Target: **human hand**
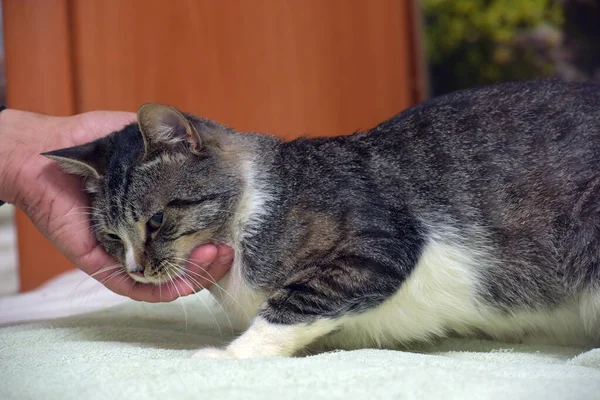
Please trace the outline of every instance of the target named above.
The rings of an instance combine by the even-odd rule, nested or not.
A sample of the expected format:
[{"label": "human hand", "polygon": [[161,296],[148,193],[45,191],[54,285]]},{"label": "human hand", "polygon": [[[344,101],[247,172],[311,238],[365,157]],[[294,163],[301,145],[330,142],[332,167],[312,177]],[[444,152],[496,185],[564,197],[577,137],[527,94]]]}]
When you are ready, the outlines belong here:
[{"label": "human hand", "polygon": [[13,204],[24,211],[40,232],[72,262],[116,293],[138,300],[151,302],[170,301],[180,296],[187,295],[206,287],[219,280],[230,268],[233,258],[233,251],[230,247],[207,244],[198,247],[192,252],[186,265],[196,278],[194,282],[178,278],[175,284],[157,286],[137,283],[122,269],[109,268],[117,264],[96,241],[89,224],[89,204],[80,179],[62,172],[57,165],[41,155],[42,152],[83,144],[107,135],[136,120],[136,114],[123,112],[91,112],[69,117],[54,117],[8,109],[0,112],[0,199]]}]

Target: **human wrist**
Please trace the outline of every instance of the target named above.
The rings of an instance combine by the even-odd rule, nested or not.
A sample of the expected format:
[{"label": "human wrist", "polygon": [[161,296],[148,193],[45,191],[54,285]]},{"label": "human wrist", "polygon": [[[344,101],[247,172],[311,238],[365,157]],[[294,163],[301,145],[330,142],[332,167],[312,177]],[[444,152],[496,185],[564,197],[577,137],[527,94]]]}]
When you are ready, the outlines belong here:
[{"label": "human wrist", "polygon": [[0,199],[9,203],[18,205],[22,200],[19,195],[23,192],[21,185],[29,181],[21,175],[35,174],[43,158],[39,156],[40,152],[46,150],[56,131],[56,122],[59,118],[19,110],[5,109],[0,114]]},{"label": "human wrist", "polygon": [[14,178],[14,169],[15,158],[18,158],[16,154],[18,145],[15,135],[11,132],[15,124],[15,118],[18,118],[18,111],[10,109],[4,109],[0,114],[0,199],[5,202],[14,204],[15,198],[14,182],[12,182]]}]

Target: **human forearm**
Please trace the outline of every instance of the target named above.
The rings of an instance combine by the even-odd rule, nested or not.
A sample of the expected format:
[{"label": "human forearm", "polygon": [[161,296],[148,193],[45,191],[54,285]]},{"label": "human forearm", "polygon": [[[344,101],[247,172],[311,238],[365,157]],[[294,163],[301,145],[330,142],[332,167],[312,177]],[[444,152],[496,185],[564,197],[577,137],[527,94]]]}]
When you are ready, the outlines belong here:
[{"label": "human forearm", "polygon": [[[26,158],[27,148],[24,144],[27,140],[27,133],[22,131],[26,130],[27,121],[31,116],[29,113],[8,109],[0,112],[0,200],[15,204],[18,190],[16,184],[16,180],[19,170],[22,166]],[[22,137],[20,138],[18,133],[22,133]]]},{"label": "human forearm", "polygon": [[43,167],[45,161],[39,156],[40,152],[50,149],[56,142],[57,134],[69,124],[69,117],[52,117],[34,113],[9,109],[0,112],[0,199],[14,204],[22,208],[26,205],[29,200],[26,195],[32,195],[35,191],[35,180]]}]

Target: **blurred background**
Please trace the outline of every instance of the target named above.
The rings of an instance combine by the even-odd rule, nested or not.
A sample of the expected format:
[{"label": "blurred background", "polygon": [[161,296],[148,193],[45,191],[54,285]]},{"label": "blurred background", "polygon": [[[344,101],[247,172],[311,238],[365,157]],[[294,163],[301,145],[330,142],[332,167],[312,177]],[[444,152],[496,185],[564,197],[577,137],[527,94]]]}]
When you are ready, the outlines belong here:
[{"label": "blurred background", "polygon": [[[57,115],[68,115],[99,109],[135,111],[140,104],[151,101],[167,103],[242,130],[270,132],[287,139],[308,136],[346,134],[369,128],[423,99],[459,89],[504,81],[551,77],[567,80],[600,80],[600,0],[171,0],[3,0],[0,45],[0,102],[10,107]],[[38,234],[24,215],[2,206],[0,214],[0,295],[33,289],[55,275],[73,267]]]},{"label": "blurred background", "polygon": [[463,88],[504,81],[531,79],[554,76],[566,80],[591,80],[600,81],[600,1],[594,0],[420,0],[423,12],[425,43],[428,60],[428,70],[432,95],[437,95]]}]

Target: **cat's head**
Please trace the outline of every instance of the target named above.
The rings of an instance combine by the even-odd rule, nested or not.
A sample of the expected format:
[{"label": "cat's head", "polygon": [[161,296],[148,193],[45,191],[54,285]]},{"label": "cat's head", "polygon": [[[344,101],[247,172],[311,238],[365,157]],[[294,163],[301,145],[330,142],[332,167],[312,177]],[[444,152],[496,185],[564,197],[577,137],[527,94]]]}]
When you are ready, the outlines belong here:
[{"label": "cat's head", "polygon": [[121,262],[128,273],[137,281],[158,284],[181,275],[186,258],[196,245],[221,239],[234,215],[241,188],[240,171],[230,154],[222,148],[219,138],[229,129],[211,121],[187,115],[169,106],[148,103],[138,110],[138,122],[106,137],[84,145],[54,151],[43,154],[57,162],[65,171],[84,177],[93,208],[92,222],[98,241],[114,257]]}]

